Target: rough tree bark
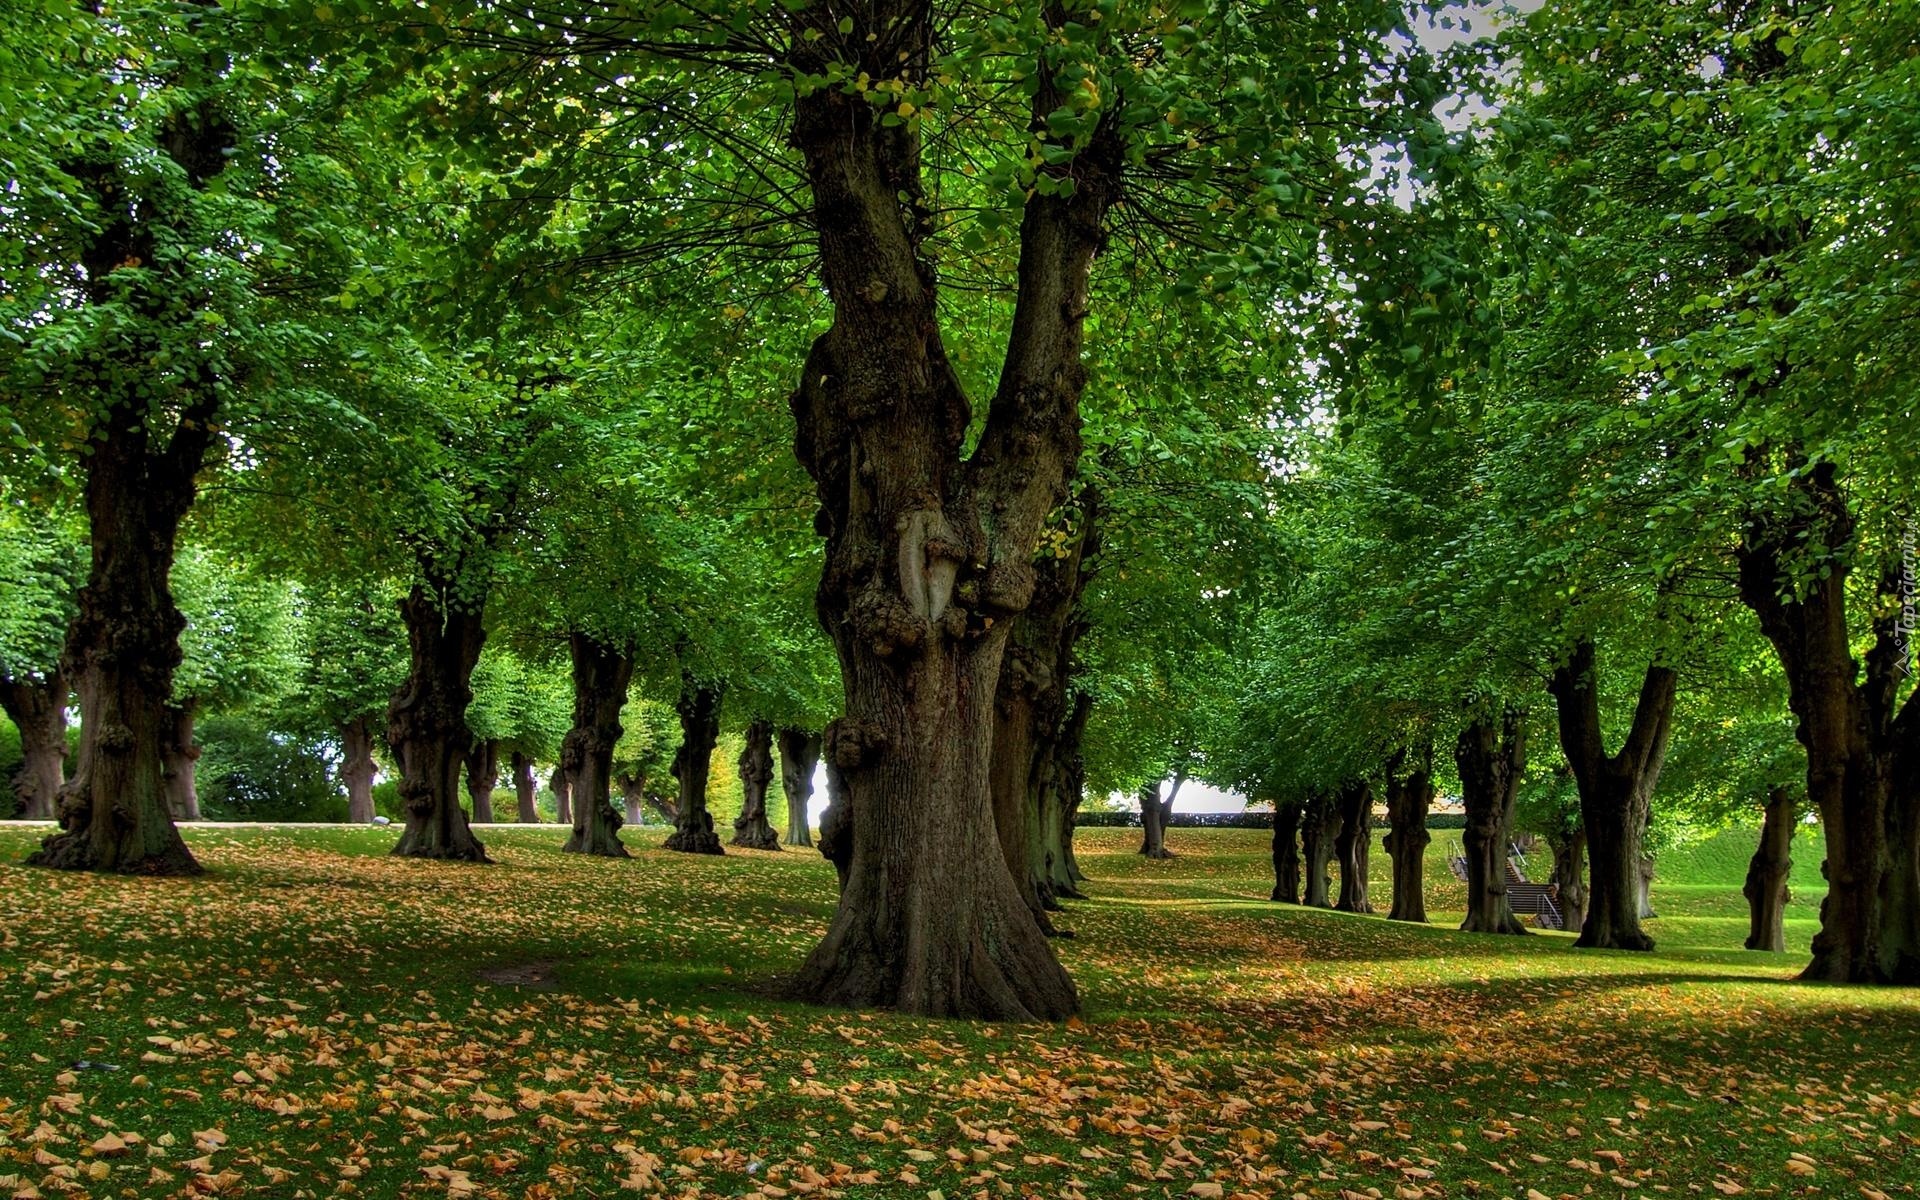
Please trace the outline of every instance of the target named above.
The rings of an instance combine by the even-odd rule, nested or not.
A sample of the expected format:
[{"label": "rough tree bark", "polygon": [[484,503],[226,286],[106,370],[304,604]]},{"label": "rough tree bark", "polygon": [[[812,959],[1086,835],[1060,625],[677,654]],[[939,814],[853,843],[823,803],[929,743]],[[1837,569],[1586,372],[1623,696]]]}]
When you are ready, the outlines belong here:
[{"label": "rough tree bark", "polygon": [[[1119,195],[1120,144],[1107,119],[1063,163],[1042,168],[1074,185],[1035,191],[1024,205],[1012,316],[999,384],[968,457],[972,410],[942,343],[934,261],[923,245],[934,224],[922,191],[918,124],[882,125],[880,110],[862,97],[824,86],[797,98],[791,138],[804,160],[833,324],[813,345],[795,401],[799,457],[816,482],[827,555],[816,607],[840,655],[846,711],[826,732],[825,755],[844,773],[852,859],[836,918],[794,983],[804,999],[943,1017],[1058,1020],[1076,1011],[1078,999],[999,852],[988,780],[998,679],[1010,625],[1032,598],[1034,549],[1047,514],[1062,503],[1079,455],[1078,406],[1086,375],[1080,360],[1090,272],[1108,205]],[[850,52],[874,78],[924,78],[932,70],[936,16],[925,0],[883,0],[846,11],[818,4],[796,12],[791,66],[814,76]],[[1055,142],[1045,119],[1064,104],[1070,87],[1042,60],[1031,74],[1033,128],[1043,145]],[[1045,19],[1064,26],[1065,10],[1048,8]]]},{"label": "rough tree bark", "polygon": [[162,749],[168,808],[174,820],[200,820],[201,814],[197,790],[197,763],[203,751],[193,740],[199,702],[190,700],[183,703],[172,703],[167,706],[168,725],[164,731]]},{"label": "rough tree bark", "polygon": [[1526,759],[1524,710],[1507,706],[1497,726],[1490,717],[1477,716],[1460,732],[1455,749],[1456,766],[1461,781],[1466,820],[1463,844],[1468,866],[1467,913],[1461,927],[1463,931],[1502,934],[1525,934],[1527,930],[1511,909],[1507,896],[1507,859],[1513,810]]},{"label": "rough tree bark", "polygon": [[625,821],[611,804],[613,754],[623,732],[620,719],[634,667],[631,649],[609,645],[581,632],[573,632],[569,641],[574,699],[572,723],[562,745],[561,762],[571,784],[573,816],[572,830],[562,852],[624,858],[630,854],[617,835]]},{"label": "rough tree bark", "polygon": [[1143,786],[1139,798],[1142,819],[1143,841],[1138,853],[1150,859],[1168,859],[1174,856],[1165,846],[1165,831],[1177,794],[1184,782],[1184,772],[1176,771],[1164,800],[1160,794],[1160,783],[1157,779]]},{"label": "rough tree bark", "polygon": [[1383,843],[1392,863],[1393,891],[1388,919],[1421,923],[1428,921],[1424,901],[1424,854],[1432,839],[1426,824],[1434,792],[1431,769],[1432,747],[1428,744],[1413,752],[1396,752],[1388,767],[1386,778],[1389,828]]},{"label": "rough tree bark", "polygon": [[682,852],[716,855],[724,853],[707,807],[706,792],[712,753],[718,737],[721,694],[719,688],[697,683],[690,674],[683,674],[681,693],[676,705],[683,735],[671,769],[678,783],[675,805],[675,830],[666,840],[665,849]]},{"label": "rough tree bark", "polygon": [[[202,231],[196,227],[190,192],[203,191],[231,162],[239,138],[210,97],[165,119],[155,145],[178,171],[128,170],[120,158],[83,154],[62,167],[89,191],[99,218],[85,244],[77,248],[78,291],[90,306],[115,305],[128,319],[113,358],[86,364],[101,384],[96,400],[101,414],[87,433],[87,452],[80,458],[91,558],[61,666],[80,700],[81,738],[74,773],[55,796],[54,815],[61,826],[27,862],[48,867],[163,875],[200,873],[168,813],[164,750],[171,723],[167,711],[184,622],[168,586],[180,522],[195,501],[198,475],[216,446],[224,387],[212,360],[155,331],[178,326],[183,312],[198,321]],[[121,270],[134,263],[144,268],[138,276]]]},{"label": "rough tree bark", "polygon": [[[1656,857],[1643,851],[1638,861],[1635,876],[1635,900],[1637,915],[1640,920],[1648,920],[1657,916],[1651,902],[1652,887],[1657,871]],[[1646,827],[1642,828],[1642,843],[1645,844]]]},{"label": "rough tree bark", "polygon": [[1050,789],[1043,797],[1042,820],[1045,877],[1054,896],[1063,899],[1085,899],[1078,885],[1086,879],[1075,858],[1073,838],[1078,811],[1083,802],[1085,790],[1085,763],[1082,748],[1093,699],[1089,692],[1077,690],[1053,749],[1053,766]]},{"label": "rough tree bark", "polygon": [[1298,842],[1302,816],[1302,806],[1296,802],[1276,801],[1275,806],[1272,847],[1272,858],[1275,875],[1275,884],[1270,897],[1272,901],[1293,904],[1300,904],[1301,860]]},{"label": "rough tree bark", "polygon": [[371,824],[376,814],[372,792],[375,773],[375,761],[373,755],[373,719],[363,714],[340,725],[340,740],[342,749],[341,778],[347,790],[349,823]]},{"label": "rough tree bark", "polygon": [[813,776],[820,757],[822,740],[820,734],[802,729],[786,728],[779,731],[777,740],[780,763],[781,782],[787,805],[788,818],[785,842],[788,846],[809,847],[813,845],[810,826],[810,807],[813,791]]},{"label": "rough tree bark", "polygon": [[537,795],[537,784],[534,774],[532,760],[522,751],[516,750],[511,753],[510,771],[516,798],[516,822],[522,824],[533,824],[539,821],[536,799]]},{"label": "rough tree bark", "polygon": [[1565,929],[1578,931],[1583,928],[1587,911],[1587,889],[1585,881],[1586,835],[1583,826],[1549,833],[1548,838],[1554,861],[1552,881],[1557,891],[1556,903],[1561,913]]},{"label": "rough tree bark", "polygon": [[1790,898],[1789,878],[1792,865],[1790,850],[1796,824],[1797,804],[1792,789],[1777,786],[1769,790],[1759,844],[1751,860],[1743,889],[1750,911],[1750,931],[1745,943],[1747,949],[1779,952],[1784,950],[1784,910]]},{"label": "rough tree bark", "polygon": [[1370,850],[1373,836],[1371,822],[1373,795],[1370,783],[1364,778],[1348,782],[1335,796],[1342,825],[1335,839],[1335,853],[1340,865],[1340,887],[1335,907],[1341,911],[1363,914],[1373,913],[1369,899]]},{"label": "rough tree bark", "polygon": [[472,830],[460,800],[467,755],[473,740],[464,717],[471,698],[470,677],[486,637],[480,612],[472,607],[442,603],[437,595],[452,588],[416,583],[401,604],[409,639],[410,673],[389,704],[387,738],[401,774],[400,797],[405,825],[394,855],[476,862],[491,862]]},{"label": "rough tree bark", "polygon": [[745,744],[737,763],[743,790],[742,810],[734,825],[733,845],[762,850],[780,850],[780,837],[767,820],[766,797],[774,772],[772,741],[773,727],[770,721],[757,719],[749,723],[745,736]]},{"label": "rough tree bark", "polygon": [[824,759],[829,803],[823,811],[818,848],[820,852],[835,868],[840,891],[844,895],[853,859],[852,830],[845,779],[831,757]]},{"label": "rough tree bark", "polygon": [[1646,669],[1628,736],[1619,753],[1607,756],[1600,720],[1596,658],[1592,641],[1578,641],[1567,663],[1556,669],[1548,687],[1556,701],[1561,745],[1579,791],[1583,826],[1587,834],[1590,871],[1587,916],[1576,946],[1650,951],[1654,942],[1640,927],[1643,838],[1649,817],[1650,801],[1665,756],[1678,678],[1672,669],[1654,662]]},{"label": "rough tree bark", "polygon": [[571,782],[568,777],[564,764],[557,764],[549,777],[549,790],[554,794],[556,801],[557,821],[564,825],[572,825],[574,819],[571,801]]},{"label": "rough tree bark", "polygon": [[472,820],[476,823],[490,824],[494,822],[492,798],[499,779],[499,744],[495,739],[477,740],[469,750],[466,767],[466,784],[471,806]]},{"label": "rough tree bark", "polygon": [[1304,807],[1302,821],[1302,843],[1306,874],[1302,904],[1314,907],[1332,907],[1330,867],[1342,825],[1341,815],[1333,792],[1316,792],[1310,796]]},{"label": "rough tree bark", "polygon": [[57,668],[38,675],[23,675],[0,679],[0,707],[19,730],[23,761],[14,783],[21,818],[46,821],[54,816],[54,801],[64,781],[64,765],[66,750],[66,708],[68,692],[64,674]]}]

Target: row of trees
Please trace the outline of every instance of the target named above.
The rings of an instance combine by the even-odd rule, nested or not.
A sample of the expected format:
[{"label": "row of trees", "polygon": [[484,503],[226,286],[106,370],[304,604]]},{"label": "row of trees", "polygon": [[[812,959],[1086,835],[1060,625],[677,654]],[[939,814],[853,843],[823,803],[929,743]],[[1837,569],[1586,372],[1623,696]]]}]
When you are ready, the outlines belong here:
[{"label": "row of trees", "polygon": [[[573,686],[560,755],[580,851],[618,853],[612,778],[630,693],[671,701],[681,730],[674,849],[718,850],[701,783],[724,705],[753,729],[743,777],[770,779],[772,730],[804,761],[815,728],[834,798],[821,839],[842,880],[838,915],[794,985],[814,1000],[988,1018],[1064,1017],[1078,1001],[1045,939],[1051,908],[1076,889],[1068,833],[1079,795],[1193,775],[1289,804],[1365,812],[1370,778],[1387,790],[1401,858],[1451,743],[1481,876],[1471,927],[1506,928],[1494,878],[1545,689],[1593,866],[1587,944],[1644,947],[1633,904],[1652,795],[1675,723],[1741,731],[1693,775],[1702,794],[1773,794],[1786,693],[1829,844],[1830,895],[1813,975],[1904,982],[1920,969],[1920,822],[1912,812],[1900,538],[1913,390],[1897,331],[1912,308],[1906,89],[1914,69],[1893,15],[1785,5],[1566,5],[1441,52],[1462,14],[1362,0],[1316,6],[1058,0],[981,8],[906,0],[694,0],[658,5],[372,0],[129,3],[106,15],[47,0],[0,35],[0,157],[10,165],[0,249],[0,397],[13,421],[3,472],[17,526],[77,530],[86,553],[45,558],[46,619],[4,666],[52,711],[78,697],[80,742],[40,863],[160,874],[196,869],[169,816],[196,690],[189,622],[182,549],[198,545],[304,613],[342,596],[322,660],[342,757],[358,764],[381,733],[399,776],[403,855],[483,861],[459,796],[492,772],[474,680],[489,645]],[[351,629],[397,616],[407,655],[397,686],[355,660]],[[1601,658],[1634,668],[1634,698],[1602,685]]]}]

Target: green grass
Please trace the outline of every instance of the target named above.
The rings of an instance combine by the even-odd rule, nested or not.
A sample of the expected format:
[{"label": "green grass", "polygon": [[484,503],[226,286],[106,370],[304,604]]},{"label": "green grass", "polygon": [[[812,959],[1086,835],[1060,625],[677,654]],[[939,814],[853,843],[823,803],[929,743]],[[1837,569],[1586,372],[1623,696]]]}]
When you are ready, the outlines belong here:
[{"label": "green grass", "polygon": [[[1060,952],[1082,987],[1086,1018],[1062,1027],[987,1026],[815,1009],[776,1000],[778,983],[821,933],[833,906],[832,871],[811,851],[693,859],[659,851],[660,830],[627,831],[635,861],[582,861],[558,854],[554,831],[497,828],[487,835],[499,865],[480,869],[387,859],[392,831],[195,828],[188,837],[210,873],[191,881],[97,879],[0,868],[0,1177],[44,1195],[462,1196],[797,1195],[994,1197],[1267,1196],[1613,1196],[1625,1194],[1915,1195],[1920,1162],[1920,996],[1790,983],[1817,920],[1817,852],[1800,843],[1788,955],[1740,951],[1745,834],[1667,856],[1655,893],[1654,955],[1574,951],[1567,935],[1491,939],[1454,932],[1460,890],[1430,852],[1430,928],[1268,904],[1267,838],[1257,830],[1172,830],[1176,860],[1148,863],[1133,854],[1137,831],[1087,830],[1079,839],[1093,900],[1071,906]],[[551,990],[485,980],[484,972],[533,966],[552,978]],[[0,829],[0,861],[18,862],[33,832]],[[72,1070],[83,1058],[120,1071]]]}]

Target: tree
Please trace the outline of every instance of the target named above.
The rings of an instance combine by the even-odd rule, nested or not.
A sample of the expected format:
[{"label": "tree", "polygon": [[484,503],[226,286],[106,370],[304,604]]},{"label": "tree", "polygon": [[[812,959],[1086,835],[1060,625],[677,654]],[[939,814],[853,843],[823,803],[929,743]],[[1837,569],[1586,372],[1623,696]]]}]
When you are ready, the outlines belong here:
[{"label": "tree", "polygon": [[1389,919],[1420,923],[1427,921],[1424,897],[1424,853],[1432,838],[1426,828],[1428,814],[1435,792],[1432,771],[1432,744],[1428,741],[1412,751],[1401,749],[1390,756],[1386,768],[1387,813],[1389,829],[1382,845],[1392,860],[1393,891]]},{"label": "tree", "polygon": [[1527,711],[1508,705],[1496,715],[1484,709],[1475,712],[1458,736],[1454,755],[1467,816],[1463,840],[1467,866],[1467,913],[1461,927],[1464,931],[1499,934],[1521,934],[1527,931],[1512,911],[1506,895],[1507,861],[1514,808],[1526,760]]},{"label": "tree", "polygon": [[766,796],[774,774],[772,722],[757,718],[749,723],[738,763],[738,770],[744,792],[741,812],[735,822],[733,844],[751,849],[780,850],[780,837],[767,821]]},{"label": "tree", "polygon": [[69,692],[61,663],[61,650],[84,563],[83,545],[56,517],[10,503],[0,511],[0,706],[20,733],[23,763],[12,784],[22,818],[40,820],[53,818],[55,799],[64,780]]}]

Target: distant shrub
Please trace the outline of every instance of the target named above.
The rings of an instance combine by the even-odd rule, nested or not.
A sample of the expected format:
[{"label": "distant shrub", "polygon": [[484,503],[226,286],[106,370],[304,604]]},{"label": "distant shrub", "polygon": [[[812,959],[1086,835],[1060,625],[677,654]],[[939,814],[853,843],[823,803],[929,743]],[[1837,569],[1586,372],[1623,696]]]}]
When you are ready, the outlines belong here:
[{"label": "distant shrub", "polygon": [[245,716],[217,715],[200,720],[195,739],[202,747],[196,780],[204,816],[218,820],[342,822],[346,816],[346,797],[336,781],[327,748],[271,730]]}]

